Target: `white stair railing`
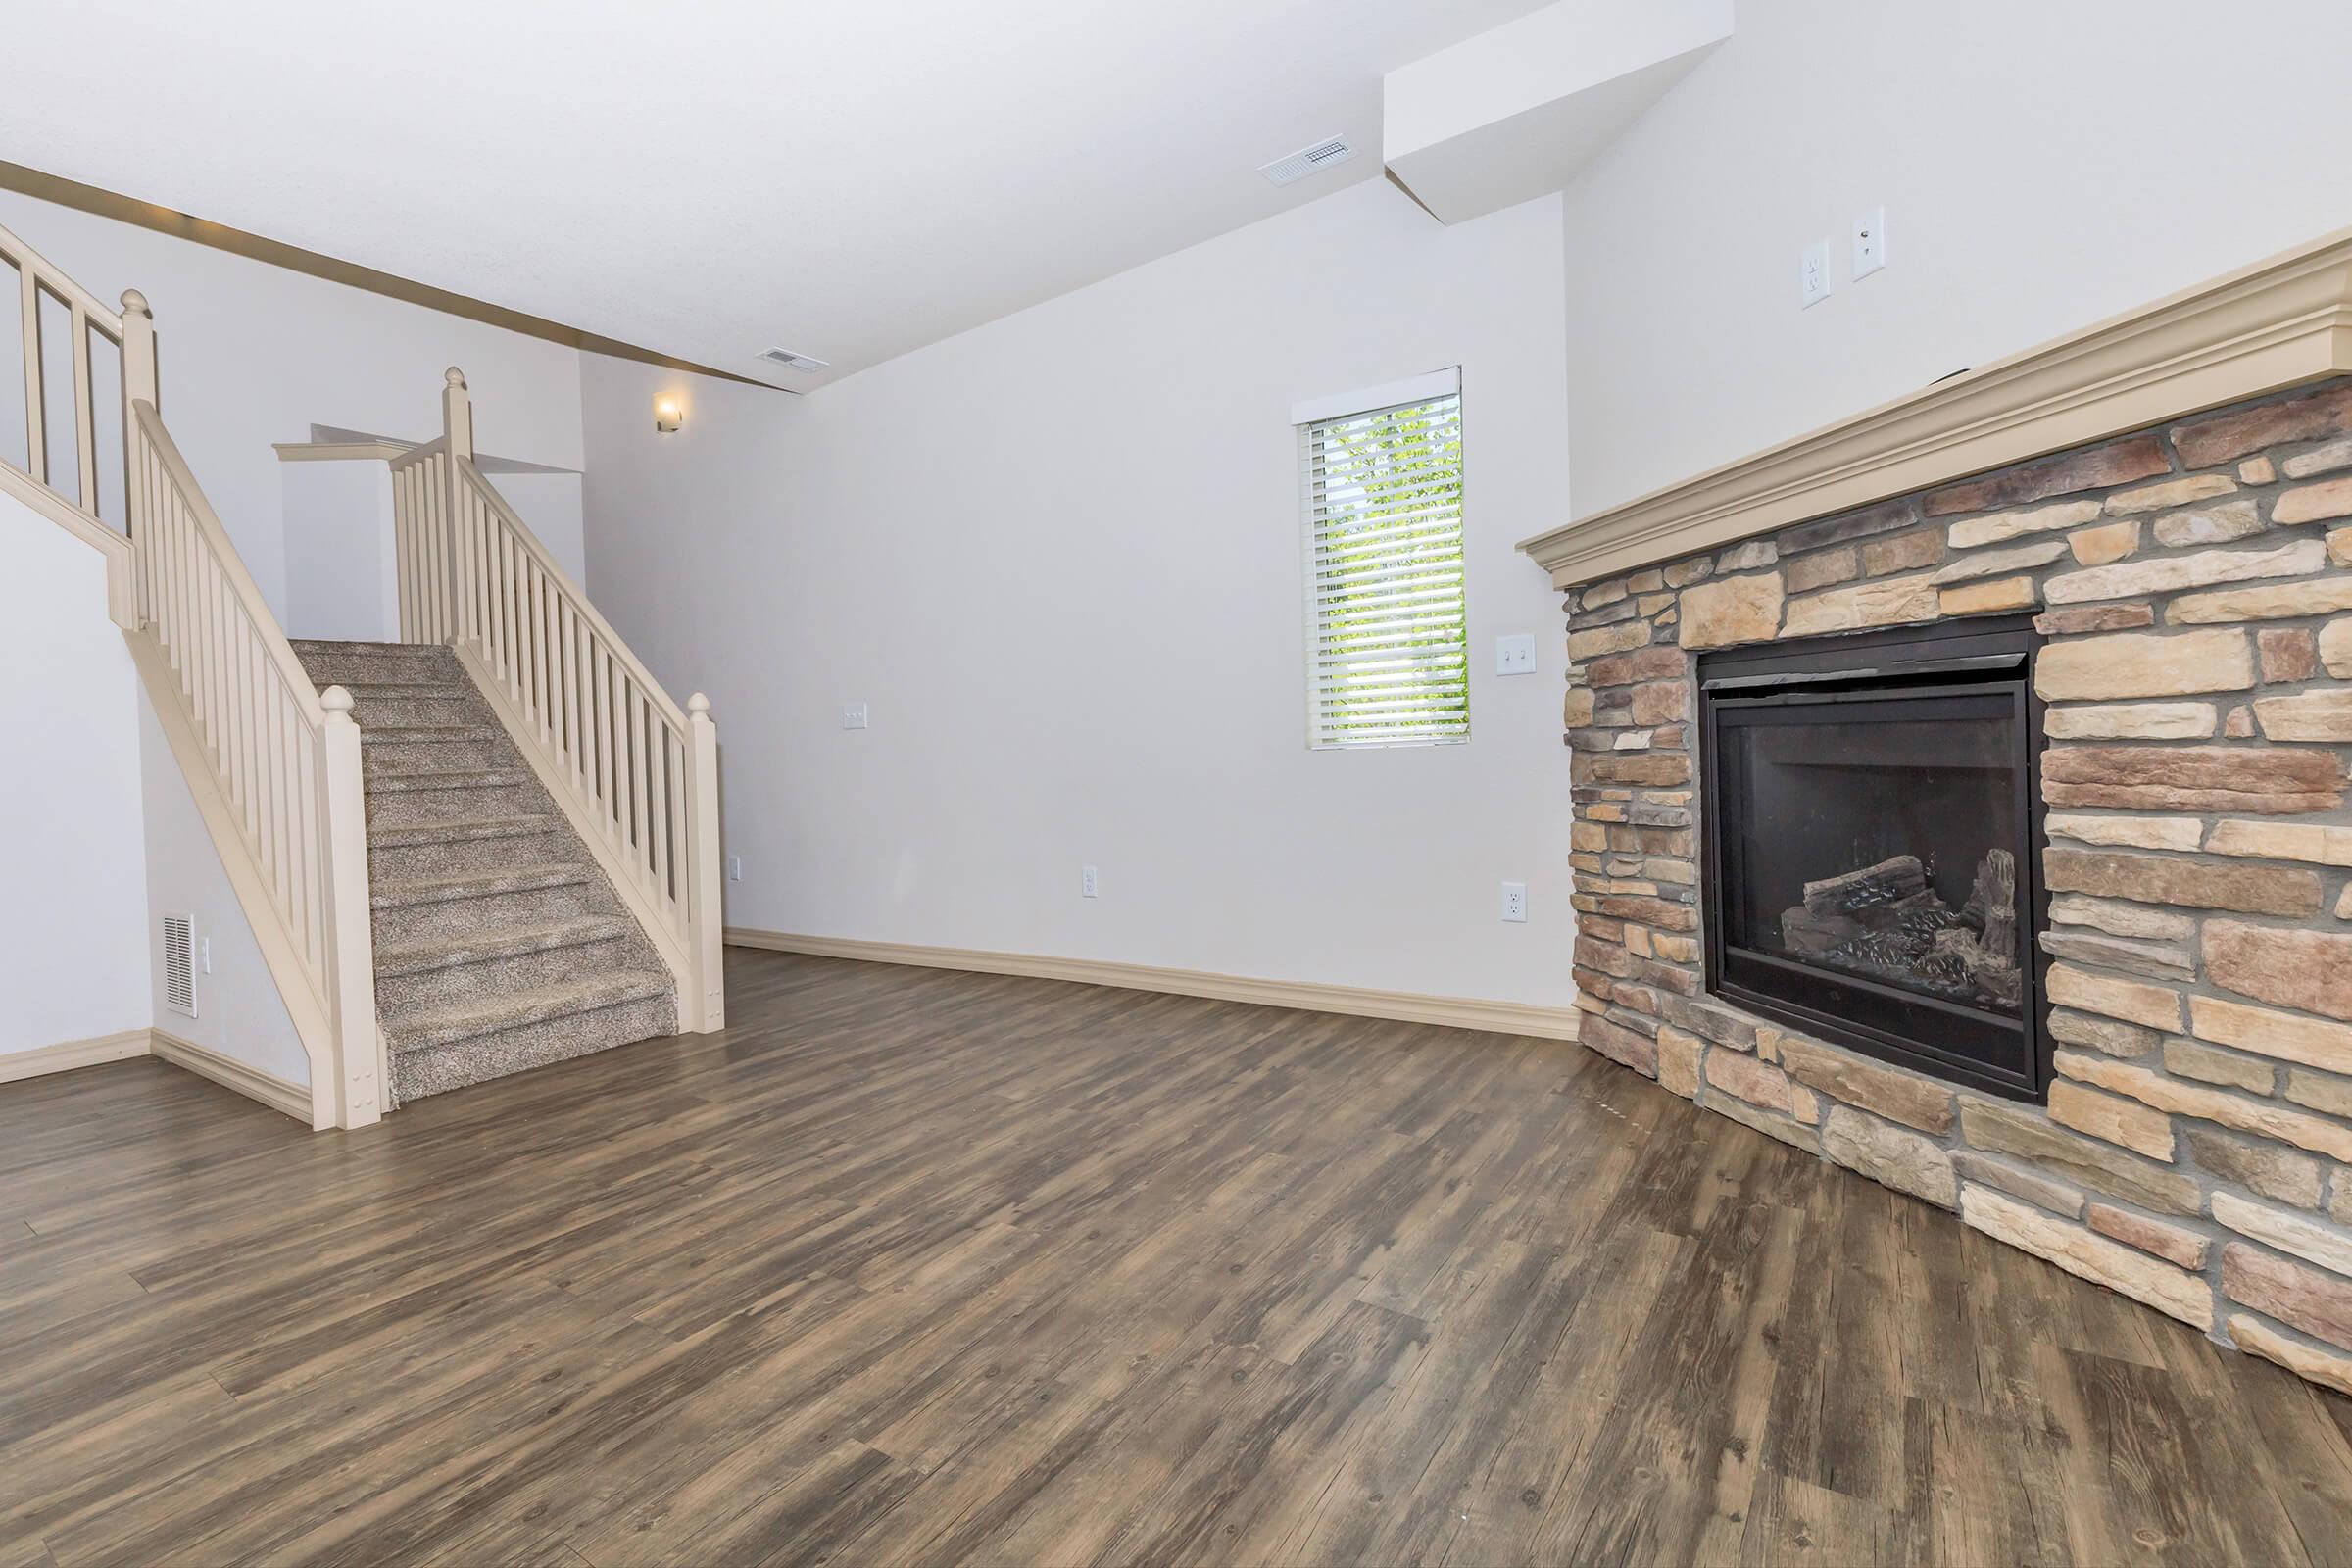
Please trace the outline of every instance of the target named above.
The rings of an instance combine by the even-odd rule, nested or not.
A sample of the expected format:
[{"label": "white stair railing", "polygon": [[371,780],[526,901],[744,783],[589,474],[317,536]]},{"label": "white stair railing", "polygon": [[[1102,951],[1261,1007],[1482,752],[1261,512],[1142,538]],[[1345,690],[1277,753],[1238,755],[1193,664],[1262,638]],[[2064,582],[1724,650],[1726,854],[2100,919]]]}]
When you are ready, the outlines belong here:
[{"label": "white stair railing", "polygon": [[[0,460],[0,487],[88,541],[108,557],[110,615],[122,626],[155,710],[310,1059],[313,1126],[359,1126],[380,1119],[384,1071],[375,1014],[360,741],[348,692],[332,686],[321,696],[300,664],[158,414],[155,333],[147,302],[134,289],[112,311],[13,235],[0,228],[0,271],[14,269],[23,322],[26,465]],[[93,338],[113,345],[120,357],[122,451],[100,451]],[[71,374],[63,386],[51,386],[41,331],[45,305],[62,309],[72,336]],[[65,495],[49,460],[57,392],[66,391],[74,429],[74,495]],[[102,494],[117,497],[128,536],[103,516]]]},{"label": "white stair railing", "polygon": [[362,1126],[381,1116],[382,1044],[375,1016],[361,743],[349,693],[337,685],[318,692],[250,576],[149,398],[131,402],[130,510],[141,630],[132,639],[153,689],[160,680],[176,697],[186,735],[200,755],[179,758],[311,1059],[315,1125]]},{"label": "white stair railing", "polygon": [[681,710],[474,464],[469,395],[461,371],[451,368],[444,389],[444,433],[392,462],[402,635],[406,641],[450,645],[470,666],[506,724],[665,958],[677,980],[681,1029],[710,1032],[724,1025],[716,737],[707,699],[697,692]]},{"label": "white stair railing", "polygon": [[[123,430],[126,434],[135,374],[153,375],[153,341],[143,300],[133,291],[123,295],[124,313],[111,310],[5,228],[0,228],[0,280],[14,276],[13,304],[20,313],[25,463],[0,456],[0,488],[99,550],[107,560],[110,616],[126,630],[135,626],[129,539],[104,517],[100,498],[102,481],[121,500],[125,452],[101,452],[95,388],[93,337],[113,346],[122,367]],[[66,315],[72,366],[61,386],[52,386],[44,329],[45,305],[54,305]],[[74,428],[73,496],[66,495],[50,464],[51,413],[64,413]],[[65,393],[64,410],[52,410],[60,392]]]}]

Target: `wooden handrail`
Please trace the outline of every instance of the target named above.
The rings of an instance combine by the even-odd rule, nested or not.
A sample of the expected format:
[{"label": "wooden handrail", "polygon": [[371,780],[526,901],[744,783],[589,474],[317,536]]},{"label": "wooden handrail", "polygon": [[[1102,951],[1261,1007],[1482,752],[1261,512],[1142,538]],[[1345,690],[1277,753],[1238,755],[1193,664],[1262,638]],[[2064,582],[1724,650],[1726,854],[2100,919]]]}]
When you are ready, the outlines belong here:
[{"label": "wooden handrail", "polygon": [[476,669],[494,706],[678,977],[682,1025],[715,1030],[723,1021],[715,729],[700,693],[683,708],[671,698],[473,461],[469,397],[461,371],[445,376],[443,435],[392,461],[403,638],[451,645]]},{"label": "wooden handrail", "polygon": [[313,730],[322,729],[326,718],[318,691],[238,555],[224,527],[197,484],[182,456],[152,404],[142,401],[132,404],[139,433],[162,468],[164,481],[183,502],[248,618],[254,623],[258,646],[275,666]]}]

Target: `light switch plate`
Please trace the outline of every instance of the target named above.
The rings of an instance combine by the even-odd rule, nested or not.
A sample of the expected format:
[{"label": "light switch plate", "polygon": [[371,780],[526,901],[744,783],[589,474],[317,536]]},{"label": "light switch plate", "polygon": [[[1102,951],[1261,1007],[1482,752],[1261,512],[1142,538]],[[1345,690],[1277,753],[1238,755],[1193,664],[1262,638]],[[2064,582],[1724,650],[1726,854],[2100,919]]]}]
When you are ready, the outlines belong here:
[{"label": "light switch plate", "polygon": [[843,710],[843,728],[853,730],[868,729],[868,706],[864,701],[846,705]]},{"label": "light switch plate", "polygon": [[1536,647],[1534,634],[1499,634],[1495,640],[1495,671],[1497,675],[1532,674],[1536,669]]}]

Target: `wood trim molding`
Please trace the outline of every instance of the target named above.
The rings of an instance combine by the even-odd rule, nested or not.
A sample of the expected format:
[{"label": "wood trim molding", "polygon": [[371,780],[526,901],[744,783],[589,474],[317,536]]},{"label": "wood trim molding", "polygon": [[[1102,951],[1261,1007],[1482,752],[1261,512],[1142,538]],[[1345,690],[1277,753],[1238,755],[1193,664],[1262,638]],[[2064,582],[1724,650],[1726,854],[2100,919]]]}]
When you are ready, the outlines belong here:
[{"label": "wood trim molding", "polygon": [[9,1083],[149,1054],[151,1030],[142,1027],[92,1038],[60,1042],[38,1048],[0,1054],[0,1083]]},{"label": "wood trim molding", "polygon": [[1118,962],[795,934],[729,926],[724,937],[729,945],[820,956],[1055,980],[1542,1038],[1576,1040],[1580,1015],[1574,1008],[1247,977],[1221,973]]},{"label": "wood trim molding", "polygon": [[314,1126],[312,1089],[158,1028],[152,1031],[152,1054],[159,1058],[210,1080],[285,1114],[308,1127]]},{"label": "wood trim molding", "polygon": [[1717,547],[1750,536],[2192,414],[2352,370],[2352,229],[2347,229],[2033,349],[1946,380],[1679,483],[1527,539],[1519,545],[1563,587]]},{"label": "wood trim molding", "polygon": [[753,377],[687,361],[525,313],[191,216],[151,203],[10,162],[0,161],[0,188],[200,244],[291,270],[564,346],[761,388],[796,398],[805,394]]},{"label": "wood trim molding", "polygon": [[281,463],[366,461],[394,462],[412,450],[414,444],[385,440],[372,442],[335,442],[272,443],[272,449]]}]

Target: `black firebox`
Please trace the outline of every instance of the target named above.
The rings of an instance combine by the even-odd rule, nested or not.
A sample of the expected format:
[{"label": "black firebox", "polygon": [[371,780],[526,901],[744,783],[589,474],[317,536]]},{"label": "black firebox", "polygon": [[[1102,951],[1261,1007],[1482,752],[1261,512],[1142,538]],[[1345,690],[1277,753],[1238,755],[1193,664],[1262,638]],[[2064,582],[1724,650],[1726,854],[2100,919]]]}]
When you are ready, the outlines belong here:
[{"label": "black firebox", "polygon": [[2047,918],[2037,854],[2042,835],[2036,770],[2042,715],[2030,679],[2038,639],[2027,617],[1998,617],[1727,651],[1699,658],[1706,974],[1710,992],[1757,1015],[1961,1083],[2019,1099],[2040,1099],[2048,1072],[2037,933]]}]

